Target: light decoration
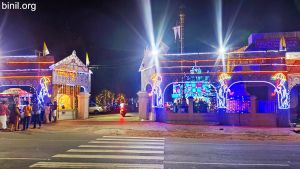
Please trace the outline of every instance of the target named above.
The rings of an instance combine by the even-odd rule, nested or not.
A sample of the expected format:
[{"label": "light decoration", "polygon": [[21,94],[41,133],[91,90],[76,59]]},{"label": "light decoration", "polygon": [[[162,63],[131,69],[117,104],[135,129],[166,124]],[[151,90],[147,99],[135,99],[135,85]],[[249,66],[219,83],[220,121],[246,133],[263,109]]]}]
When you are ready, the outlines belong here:
[{"label": "light decoration", "polygon": [[[279,71],[240,71],[238,72],[226,72],[226,74],[273,74]],[[177,73],[159,73],[162,75],[166,76],[170,76],[174,75],[172,76],[181,75],[188,75],[192,73],[183,73],[179,72]],[[200,74],[222,74],[222,72],[203,72]],[[281,72],[286,72],[286,73],[289,71],[283,71]]]},{"label": "light decoration", "polygon": [[230,93],[230,90],[228,86],[228,80],[232,79],[231,78],[231,76],[226,73],[223,73],[219,75],[218,79],[220,86],[218,89],[217,96],[217,104],[218,108],[226,108],[227,104],[226,103],[226,99],[227,93]]},{"label": "light decoration", "polygon": [[[299,67],[300,65],[294,65],[278,64],[238,64],[240,65],[232,64],[227,65],[230,66],[280,66],[295,67]],[[201,72],[201,69],[199,68],[205,68],[203,67],[208,68],[221,67],[224,65],[202,65],[200,66],[193,66],[191,71],[189,72],[193,73],[196,71],[200,69]],[[185,68],[189,68],[192,66],[169,66],[167,67],[159,67],[162,69],[172,69]]]},{"label": "light decoration", "polygon": [[[200,67],[196,68],[194,65],[190,71],[191,74],[201,74],[202,71]],[[182,67],[181,65],[180,67]]]},{"label": "light decoration", "polygon": [[55,71],[57,74],[57,75],[67,78],[69,78],[74,81],[77,76],[77,73],[73,71],[68,71],[61,69],[55,69]]},{"label": "light decoration", "polygon": [[23,78],[40,78],[45,77],[50,78],[53,76],[0,76],[0,79],[8,79]]},{"label": "light decoration", "polygon": [[286,76],[282,73],[276,73],[275,75],[271,77],[272,78],[270,79],[275,81],[275,87],[274,93],[277,93],[278,95],[278,108],[281,109],[289,109],[290,107],[289,94],[287,89],[286,88],[287,82]]},{"label": "light decoration", "polygon": [[[276,57],[272,58],[245,58],[233,59],[235,58],[231,59],[225,59],[225,61],[254,61],[269,60],[281,60],[286,58],[283,57]],[[179,60],[181,61],[177,60],[161,60],[159,61],[163,63],[166,62],[179,62],[177,63],[184,62],[190,63],[199,62],[214,62],[218,59],[204,59],[202,60]]]},{"label": "light decoration", "polygon": [[44,61],[31,61],[33,62],[26,61],[22,61],[18,62],[14,61],[10,61],[6,63],[11,64],[54,64],[54,62],[52,61],[48,62],[46,61],[42,62]]},{"label": "light decoration", "polygon": [[[190,56],[205,55],[210,55],[214,54],[217,55],[220,53],[216,52],[194,52],[192,53],[170,53],[162,54],[162,56]],[[267,51],[263,50],[265,51],[239,51],[227,52],[223,54],[240,54],[255,53],[277,53],[280,51],[276,50],[271,51]]]},{"label": "light decoration", "polygon": [[38,95],[38,100],[39,104],[44,104],[44,98],[45,96],[50,97],[52,96],[49,94],[49,90],[48,87],[50,82],[49,78],[45,77],[42,77],[40,80],[40,84],[41,88]]},{"label": "light decoration", "polygon": [[155,107],[163,107],[163,100],[161,88],[160,86],[162,81],[162,77],[159,74],[155,73],[153,75],[152,73],[151,79],[153,86],[152,84],[153,88],[151,93],[152,95],[152,106]]},{"label": "light decoration", "polygon": [[[173,86],[173,91],[172,98],[175,99],[182,99],[182,91],[184,90],[185,96],[186,98],[193,97],[193,99],[200,101],[200,100],[206,102],[209,107],[211,107],[212,102],[211,99],[212,97],[216,96],[215,89],[208,81],[185,81],[187,82],[182,82],[174,83]],[[184,85],[184,89],[183,88]]]}]

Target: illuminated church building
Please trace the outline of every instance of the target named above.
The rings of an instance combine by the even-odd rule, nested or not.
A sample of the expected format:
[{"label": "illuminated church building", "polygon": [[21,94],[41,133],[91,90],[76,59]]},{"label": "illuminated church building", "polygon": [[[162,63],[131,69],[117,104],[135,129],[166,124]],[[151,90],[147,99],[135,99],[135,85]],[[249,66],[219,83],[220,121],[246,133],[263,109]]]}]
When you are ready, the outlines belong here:
[{"label": "illuminated church building", "polygon": [[1,56],[0,67],[0,100],[5,100],[12,102],[13,100],[18,102],[21,109],[28,100],[30,104],[35,101],[43,105],[46,105],[51,102],[53,104],[56,100],[58,107],[58,113],[59,119],[83,119],[88,117],[88,101],[91,88],[91,75],[92,73],[89,69],[77,56],[74,50],[71,55],[56,63],[53,56],[49,53],[42,56],[35,55],[17,56]]},{"label": "illuminated church building", "polygon": [[138,93],[139,101],[139,115],[141,119],[175,123],[215,124],[226,125],[257,126],[271,126],[286,127],[296,122],[300,117],[300,100],[299,96],[300,88],[300,32],[279,32],[277,33],[254,33],[249,36],[248,41],[248,45],[236,50],[223,52],[186,53],[168,53],[168,48],[165,44],[161,44],[159,53],[149,50],[145,50],[144,57],[139,70],[141,74],[141,89]]}]

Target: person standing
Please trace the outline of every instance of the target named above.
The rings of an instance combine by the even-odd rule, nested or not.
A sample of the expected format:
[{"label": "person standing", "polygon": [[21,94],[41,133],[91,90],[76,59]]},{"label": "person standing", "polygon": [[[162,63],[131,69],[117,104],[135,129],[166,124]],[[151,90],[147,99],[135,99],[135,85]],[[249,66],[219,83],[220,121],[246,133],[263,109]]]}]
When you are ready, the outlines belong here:
[{"label": "person standing", "polygon": [[13,131],[17,131],[18,129],[19,122],[20,116],[21,116],[20,111],[17,105],[15,103],[11,106],[10,115],[9,122],[10,126],[10,130],[11,132]]},{"label": "person standing", "polygon": [[39,124],[39,128],[41,128],[41,122],[40,118],[41,112],[41,105],[39,104],[35,101],[33,104],[32,110],[33,116],[33,120],[34,124],[33,129],[37,128],[36,127],[37,122]]},{"label": "person standing", "polygon": [[44,117],[46,118],[44,119],[46,124],[49,123],[50,107],[50,103],[47,103],[45,109],[45,116]]},{"label": "person standing", "polygon": [[55,100],[54,103],[52,106],[52,116],[54,120],[55,123],[57,120],[57,103]]},{"label": "person standing", "polygon": [[45,116],[45,107],[44,103],[42,104],[40,104],[41,114],[40,115],[40,119],[41,123],[45,123],[44,122],[45,117],[44,119]]},{"label": "person standing", "polygon": [[7,116],[9,115],[9,111],[7,105],[6,106],[6,101],[2,101],[0,104],[0,119],[1,127],[0,129],[6,129],[7,127]]},{"label": "person standing", "polygon": [[23,109],[24,113],[23,126],[23,130],[24,130],[28,129],[30,121],[31,116],[32,108],[29,104],[28,100],[26,103],[26,105]]}]

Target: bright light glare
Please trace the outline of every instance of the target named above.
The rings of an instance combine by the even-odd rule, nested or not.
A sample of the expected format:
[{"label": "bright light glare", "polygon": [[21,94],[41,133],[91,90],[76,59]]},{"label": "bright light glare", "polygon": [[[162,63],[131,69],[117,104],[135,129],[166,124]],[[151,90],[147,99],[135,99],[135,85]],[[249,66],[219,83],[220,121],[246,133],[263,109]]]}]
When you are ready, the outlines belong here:
[{"label": "bright light glare", "polygon": [[220,47],[218,50],[218,54],[220,55],[224,55],[226,51],[226,49],[224,47]]},{"label": "bright light glare", "polygon": [[153,56],[155,56],[159,55],[160,51],[157,49],[153,49],[151,52],[152,57]]}]

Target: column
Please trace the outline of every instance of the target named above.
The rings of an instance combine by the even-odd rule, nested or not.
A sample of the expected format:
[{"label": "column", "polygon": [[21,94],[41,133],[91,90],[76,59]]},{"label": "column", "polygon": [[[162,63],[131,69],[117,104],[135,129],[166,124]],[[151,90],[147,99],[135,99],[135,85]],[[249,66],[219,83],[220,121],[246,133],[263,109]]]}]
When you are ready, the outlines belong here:
[{"label": "column", "polygon": [[188,100],[189,104],[188,102],[188,112],[189,114],[193,114],[194,113],[193,106],[193,97],[189,97]]},{"label": "column", "polygon": [[139,118],[142,120],[149,120],[149,113],[151,110],[151,104],[149,108],[149,95],[148,93],[143,91],[140,91],[136,94],[138,95],[139,113]]},{"label": "column", "polygon": [[256,112],[256,106],[257,108],[256,103],[256,97],[254,96],[250,96],[251,107],[250,108],[250,113],[251,113],[255,114]]},{"label": "column", "polygon": [[89,100],[90,94],[86,92],[81,92],[77,95],[78,99],[78,110],[77,119],[87,119],[89,114],[88,110],[89,104]]}]

